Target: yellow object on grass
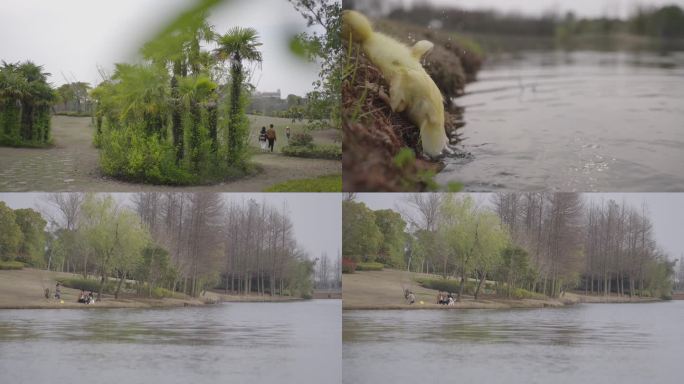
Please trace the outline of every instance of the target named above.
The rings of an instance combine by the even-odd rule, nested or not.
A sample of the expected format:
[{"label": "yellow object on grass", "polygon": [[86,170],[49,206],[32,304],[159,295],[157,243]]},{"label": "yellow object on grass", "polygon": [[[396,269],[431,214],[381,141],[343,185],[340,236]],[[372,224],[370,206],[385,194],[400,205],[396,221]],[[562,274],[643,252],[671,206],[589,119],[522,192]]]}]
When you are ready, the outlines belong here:
[{"label": "yellow object on grass", "polygon": [[378,32],[373,31],[370,21],[361,13],[354,11],[343,11],[343,38],[347,39],[351,36],[352,40],[360,44],[364,52],[372,63],[379,68],[390,87],[389,92],[390,106],[395,113],[406,112],[410,119],[420,130],[423,151],[430,156],[439,156],[447,147],[448,141],[444,126],[445,122],[443,98],[440,90],[421,64],[420,59],[434,47],[433,43],[426,40],[419,41],[410,47],[391,37]]}]

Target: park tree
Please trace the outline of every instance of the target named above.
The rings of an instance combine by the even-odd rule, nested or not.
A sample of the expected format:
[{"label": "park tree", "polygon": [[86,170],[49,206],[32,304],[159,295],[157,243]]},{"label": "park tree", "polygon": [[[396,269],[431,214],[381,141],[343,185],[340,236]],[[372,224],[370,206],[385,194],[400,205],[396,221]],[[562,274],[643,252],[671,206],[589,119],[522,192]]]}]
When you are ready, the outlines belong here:
[{"label": "park tree", "polygon": [[354,261],[374,261],[377,255],[382,239],[382,234],[379,229],[376,222],[374,212],[367,207],[364,203],[359,203],[351,201],[344,201],[342,210],[343,218],[343,256]]},{"label": "park tree", "polygon": [[501,253],[507,244],[509,240],[508,234],[502,226],[498,217],[495,213],[488,210],[477,211],[476,219],[478,223],[477,234],[477,240],[474,251],[474,262],[473,260],[474,273],[477,280],[477,285],[474,292],[474,297],[476,301],[486,279],[493,274],[502,262]]},{"label": "park tree", "polygon": [[[319,78],[314,84],[316,90],[308,95],[309,116],[318,119],[332,119],[332,127],[340,127],[340,102],[342,74],[342,52],[340,35],[341,25],[341,2],[336,0],[289,0],[294,7],[305,19],[309,27],[317,26],[322,28],[323,33],[314,32],[301,34],[294,39],[291,47],[293,51],[311,60],[315,60],[321,62],[321,69],[319,73]],[[320,114],[320,111],[325,111],[325,114]]]},{"label": "park tree", "polygon": [[522,248],[514,246],[508,246],[502,250],[501,257],[501,263],[498,270],[499,289],[502,291],[510,298],[514,290],[524,281],[529,278],[531,271],[530,261],[528,252]]},{"label": "park tree", "polygon": [[136,214],[132,211],[118,206],[111,196],[105,196],[87,195],[82,207],[82,225],[79,229],[82,233],[83,239],[92,253],[100,279],[100,285],[98,291],[98,300],[101,296],[105,285],[108,281],[110,276],[114,275],[119,278],[116,292],[118,296],[122,283],[135,269],[136,264],[140,261],[142,250],[149,241],[149,234],[142,226]]},{"label": "park tree", "polygon": [[50,125],[50,108],[56,100],[56,94],[47,80],[49,73],[43,72],[42,66],[37,65],[30,61],[20,63],[10,63],[2,62],[0,69],[0,145],[11,145],[15,146],[32,145],[46,145],[51,141]]},{"label": "park tree", "polygon": [[32,209],[29,208],[25,209],[18,209],[14,211],[17,224],[22,232],[22,241],[19,247],[17,258],[21,261],[32,266],[38,267],[42,267],[45,263],[46,232],[45,231],[47,223],[40,213]]},{"label": "park tree", "polygon": [[12,261],[15,259],[23,240],[23,235],[20,227],[17,223],[14,211],[3,202],[0,201],[0,259]]},{"label": "park tree", "polygon": [[399,213],[392,210],[376,210],[374,213],[376,225],[382,235],[382,239],[378,251],[377,261],[392,267],[403,267],[404,263],[404,248],[405,242],[404,233],[406,227],[406,223]]},{"label": "park tree", "polygon": [[133,277],[140,282],[139,287],[141,288],[145,287],[148,297],[152,296],[154,288],[161,286],[168,287],[175,277],[176,271],[172,264],[168,251],[160,246],[148,245],[142,250],[142,258],[140,262],[136,267]]},{"label": "park tree", "polygon": [[261,63],[263,58],[259,48],[262,44],[259,40],[259,36],[256,30],[251,28],[234,27],[225,34],[219,37],[217,41],[219,46],[214,52],[220,61],[230,60],[230,73],[231,85],[230,90],[229,115],[228,113],[229,122],[227,136],[228,153],[233,155],[228,161],[235,161],[240,148],[242,144],[240,121],[240,117],[244,114],[244,104],[243,93],[246,76],[245,62]]}]

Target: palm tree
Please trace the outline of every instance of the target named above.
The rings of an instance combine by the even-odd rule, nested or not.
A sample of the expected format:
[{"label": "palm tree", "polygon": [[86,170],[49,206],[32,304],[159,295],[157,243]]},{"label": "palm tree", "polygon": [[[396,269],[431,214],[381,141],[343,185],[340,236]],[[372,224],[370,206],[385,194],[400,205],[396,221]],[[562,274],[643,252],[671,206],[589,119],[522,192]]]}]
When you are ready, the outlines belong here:
[{"label": "palm tree", "polygon": [[167,73],[159,70],[156,66],[140,65],[117,64],[113,80],[119,80],[117,96],[123,108],[121,115],[122,119],[133,124],[143,122],[145,129],[145,134],[149,136],[157,135],[161,138],[166,137],[165,120],[168,102]]},{"label": "palm tree", "polygon": [[201,158],[200,148],[202,140],[200,128],[202,121],[202,105],[211,101],[213,95],[218,85],[208,77],[203,75],[198,76],[192,76],[182,79],[179,85],[179,90],[181,95],[181,99],[187,106],[190,118],[190,124],[189,147],[190,161],[195,171],[199,171],[199,165]]},{"label": "palm tree", "polygon": [[219,37],[218,42],[219,46],[215,51],[216,56],[220,60],[230,59],[231,63],[230,69],[232,84],[230,96],[229,124],[228,129],[228,158],[231,163],[235,160],[238,153],[238,140],[237,133],[241,108],[241,100],[243,83],[245,78],[245,71],[243,65],[243,61],[255,62],[260,64],[262,61],[262,53],[258,50],[261,45],[257,31],[252,28],[233,27],[226,34]]},{"label": "palm tree", "polygon": [[44,73],[42,66],[39,66],[30,61],[27,61],[19,65],[18,70],[25,79],[27,86],[21,94],[20,99],[22,104],[21,121],[21,135],[23,140],[30,141],[38,140],[42,141],[42,134],[34,134],[34,124],[36,108],[41,104],[51,102],[53,97],[51,89],[47,83],[47,79],[48,73]]},{"label": "palm tree", "polygon": [[28,86],[26,79],[21,74],[18,70],[18,64],[7,63],[3,61],[0,70],[0,103],[2,106],[2,126],[0,127],[7,138],[13,141],[20,141],[20,134],[19,121],[21,108],[19,100],[25,92]]},{"label": "palm tree", "polygon": [[206,21],[206,12],[200,12],[196,14],[189,14],[179,25],[165,31],[159,37],[145,45],[142,50],[143,55],[158,65],[166,68],[170,65],[172,76],[170,80],[171,97],[170,101],[171,117],[171,127],[173,144],[176,150],[176,163],[179,165],[184,155],[184,134],[182,124],[183,105],[179,89],[179,82],[188,75],[188,66],[194,76],[206,71],[210,64],[200,50],[200,42],[212,42],[216,36],[212,26]]}]

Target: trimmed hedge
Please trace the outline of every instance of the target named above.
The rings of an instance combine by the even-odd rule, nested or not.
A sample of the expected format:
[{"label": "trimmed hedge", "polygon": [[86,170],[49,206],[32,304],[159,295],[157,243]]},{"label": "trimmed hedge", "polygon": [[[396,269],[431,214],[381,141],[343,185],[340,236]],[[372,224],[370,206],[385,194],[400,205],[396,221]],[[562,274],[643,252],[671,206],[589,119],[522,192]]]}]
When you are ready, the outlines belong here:
[{"label": "trimmed hedge", "polygon": [[533,292],[520,288],[514,288],[511,293],[511,297],[515,299],[538,299],[542,300],[548,298],[544,295],[539,293]]},{"label": "trimmed hedge", "polygon": [[[96,292],[99,290],[100,283],[98,280],[78,278],[61,278],[56,280],[61,283],[65,287],[87,291],[91,291]],[[103,293],[114,293],[116,290],[116,283],[112,281],[108,281],[103,288]]]},{"label": "trimmed hedge", "polygon": [[380,271],[382,270],[384,266],[382,263],[374,262],[361,262],[356,265],[356,270],[361,271]]},{"label": "trimmed hedge", "polygon": [[20,270],[24,268],[24,264],[20,262],[16,261],[0,261],[0,270]]},{"label": "trimmed hedge", "polygon": [[342,150],[341,146],[330,144],[323,144],[321,145],[306,145],[302,146],[290,145],[283,147],[281,151],[287,156],[307,158],[329,159],[336,160],[340,160],[342,157]]}]

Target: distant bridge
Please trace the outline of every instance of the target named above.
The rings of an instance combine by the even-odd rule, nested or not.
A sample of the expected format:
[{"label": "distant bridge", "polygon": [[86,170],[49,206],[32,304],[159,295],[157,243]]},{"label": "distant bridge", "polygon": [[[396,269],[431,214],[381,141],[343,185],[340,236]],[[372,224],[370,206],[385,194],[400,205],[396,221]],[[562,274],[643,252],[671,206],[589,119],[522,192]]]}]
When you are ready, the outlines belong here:
[{"label": "distant bridge", "polygon": [[313,299],[342,299],[342,291],[340,290],[314,290],[313,295]]},{"label": "distant bridge", "polygon": [[676,291],[672,293],[672,299],[675,300],[684,300],[684,291]]}]

